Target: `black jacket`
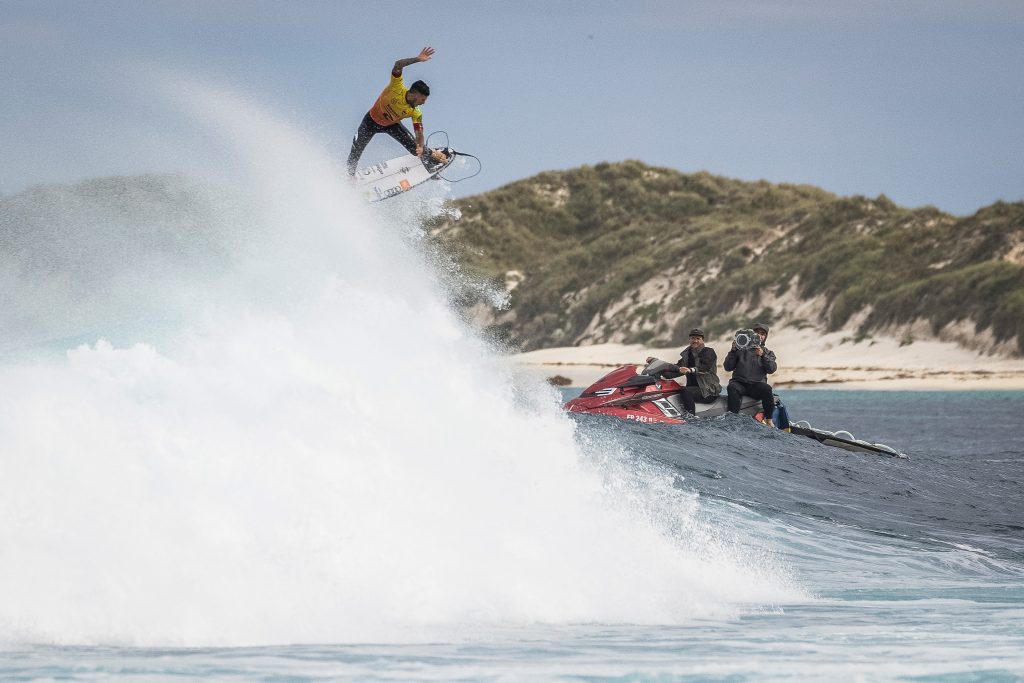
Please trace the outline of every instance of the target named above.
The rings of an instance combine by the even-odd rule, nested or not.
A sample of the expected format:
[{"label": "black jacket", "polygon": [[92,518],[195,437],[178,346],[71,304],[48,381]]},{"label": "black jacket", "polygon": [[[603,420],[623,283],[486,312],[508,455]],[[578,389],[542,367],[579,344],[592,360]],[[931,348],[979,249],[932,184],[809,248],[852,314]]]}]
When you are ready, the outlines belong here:
[{"label": "black jacket", "polygon": [[724,370],[734,372],[731,378],[748,382],[766,382],[768,374],[774,373],[777,369],[777,362],[775,353],[765,348],[762,356],[758,357],[753,349],[732,349],[727,355],[723,364]]},{"label": "black jacket", "polygon": [[711,347],[705,346],[695,354],[696,358],[692,358],[692,348],[688,347],[681,352],[680,358],[677,364],[681,368],[696,367],[696,382],[703,397],[707,398],[719,395],[721,391],[721,382],[717,374],[717,354]]},{"label": "black jacket", "polygon": [[716,396],[722,392],[722,380],[718,379],[718,353],[710,346],[705,346],[694,354],[692,346],[685,348],[679,355],[679,368],[696,368],[696,381],[700,391],[700,395],[706,398]]}]

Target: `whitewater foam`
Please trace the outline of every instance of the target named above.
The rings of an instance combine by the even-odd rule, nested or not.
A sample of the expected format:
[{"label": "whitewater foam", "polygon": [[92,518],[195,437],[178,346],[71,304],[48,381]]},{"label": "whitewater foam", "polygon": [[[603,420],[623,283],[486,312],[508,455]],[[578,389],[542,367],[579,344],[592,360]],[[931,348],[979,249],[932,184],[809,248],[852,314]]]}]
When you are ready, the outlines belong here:
[{"label": "whitewater foam", "polygon": [[[174,261],[155,276],[114,280],[116,292],[91,293],[89,324],[107,331],[57,357],[11,360],[0,371],[0,639],[37,642],[199,645],[386,640],[422,637],[425,629],[488,623],[684,623],[693,618],[727,616],[749,603],[771,603],[802,597],[769,564],[754,566],[700,514],[700,501],[654,467],[641,468],[614,439],[580,440],[551,393],[512,376],[451,309],[450,291],[404,223],[373,214],[347,194],[340,170],[300,134],[246,100],[197,83],[176,82],[175,94],[233,144],[234,181],[198,222],[230,249],[217,270]],[[138,268],[130,259],[103,251],[79,260],[78,288],[96,268]],[[135,327],[125,300],[145,301],[173,330]],[[72,229],[60,236],[69,252],[92,239],[88,231]],[[70,311],[54,310],[35,314],[67,319]],[[95,202],[117,204],[116,196],[96,196]],[[73,307],[72,296],[48,297]]]}]

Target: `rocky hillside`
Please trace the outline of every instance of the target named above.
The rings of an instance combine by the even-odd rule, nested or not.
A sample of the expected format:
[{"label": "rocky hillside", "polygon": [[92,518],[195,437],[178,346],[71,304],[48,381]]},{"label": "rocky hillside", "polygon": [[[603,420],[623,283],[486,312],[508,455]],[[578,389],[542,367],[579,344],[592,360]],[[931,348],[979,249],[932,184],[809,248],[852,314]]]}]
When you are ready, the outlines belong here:
[{"label": "rocky hillside", "polygon": [[690,327],[700,325],[716,336],[754,320],[833,331],[847,328],[856,339],[882,334],[907,340],[934,336],[989,353],[1024,355],[1024,203],[995,203],[968,217],[955,217],[931,207],[906,210],[886,198],[838,197],[815,187],[739,181],[703,173],[687,174],[630,161],[541,174],[458,202],[461,219],[445,218],[432,226],[432,235],[472,273],[485,276],[510,292],[510,307],[498,311],[481,300],[471,305],[474,316],[497,336],[523,349],[614,342],[667,346],[682,344]]}]

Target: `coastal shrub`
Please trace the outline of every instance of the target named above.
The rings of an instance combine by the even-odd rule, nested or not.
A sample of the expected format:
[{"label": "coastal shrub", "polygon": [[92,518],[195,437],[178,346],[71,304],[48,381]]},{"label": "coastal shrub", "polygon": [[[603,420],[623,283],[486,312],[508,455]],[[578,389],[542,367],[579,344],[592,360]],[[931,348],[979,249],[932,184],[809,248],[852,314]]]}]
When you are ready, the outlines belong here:
[{"label": "coastal shrub", "polygon": [[628,344],[647,344],[654,337],[655,333],[654,329],[645,328],[626,336],[624,342]]},{"label": "coastal shrub", "polygon": [[[840,327],[865,306],[873,310],[862,326],[866,335],[877,326],[925,318],[938,328],[955,319],[972,318],[1002,339],[1016,338],[1024,346],[1022,303],[1024,284],[1021,265],[1000,261],[1024,230],[1024,203],[999,202],[960,219],[928,206],[911,210],[898,207],[887,197],[838,197],[813,186],[739,181],[702,172],[688,174],[631,161],[540,174],[478,196],[456,200],[462,220],[440,219],[429,228],[470,274],[502,279],[508,270],[521,270],[528,278],[513,292],[514,336],[528,348],[572,341],[596,316],[651,277],[668,271],[715,276],[684,291],[670,292],[653,315],[644,310],[645,321],[685,311],[687,319],[746,324],[795,282],[800,298],[825,296],[829,326]],[[606,319],[607,330],[626,329],[635,318],[626,314]],[[673,342],[685,341],[682,323],[665,332]]]}]

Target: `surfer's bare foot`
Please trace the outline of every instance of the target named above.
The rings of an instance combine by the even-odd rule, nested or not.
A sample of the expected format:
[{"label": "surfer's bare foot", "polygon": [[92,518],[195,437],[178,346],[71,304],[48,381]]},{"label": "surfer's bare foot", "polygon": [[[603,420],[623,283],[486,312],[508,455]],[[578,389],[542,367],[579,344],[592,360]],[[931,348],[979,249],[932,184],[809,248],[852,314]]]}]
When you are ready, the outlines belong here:
[{"label": "surfer's bare foot", "polygon": [[448,160],[448,156],[442,151],[437,149],[431,150],[431,156],[434,161],[441,163],[446,163]]}]

